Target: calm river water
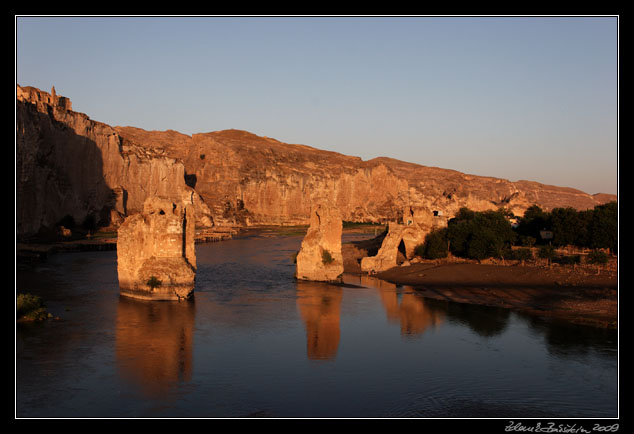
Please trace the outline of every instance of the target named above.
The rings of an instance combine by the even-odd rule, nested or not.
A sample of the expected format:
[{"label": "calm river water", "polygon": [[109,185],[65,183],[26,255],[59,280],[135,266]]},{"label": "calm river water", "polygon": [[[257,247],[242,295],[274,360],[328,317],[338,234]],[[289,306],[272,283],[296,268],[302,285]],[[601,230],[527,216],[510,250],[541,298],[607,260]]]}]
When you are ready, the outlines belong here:
[{"label": "calm river water", "polygon": [[17,291],[41,295],[58,320],[18,327],[16,337],[16,417],[112,417],[116,418],[167,417],[218,418],[230,417],[330,418],[515,418],[519,417],[596,418],[618,417],[618,372],[617,335],[613,332],[568,325],[557,325],[502,309],[471,306],[425,299],[410,288],[350,275],[345,282],[363,287],[345,287],[295,281],[292,254],[300,248],[302,236],[248,236],[224,242],[196,245],[198,269],[194,300],[189,302],[145,302],[119,297],[115,252],[68,253],[55,255],[33,269],[17,271]]}]

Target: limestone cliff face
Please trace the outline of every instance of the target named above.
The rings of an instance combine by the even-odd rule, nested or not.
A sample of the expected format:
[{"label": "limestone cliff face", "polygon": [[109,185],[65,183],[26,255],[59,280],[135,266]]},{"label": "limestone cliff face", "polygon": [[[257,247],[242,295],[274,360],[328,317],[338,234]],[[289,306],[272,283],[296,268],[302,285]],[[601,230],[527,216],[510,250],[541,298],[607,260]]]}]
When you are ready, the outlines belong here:
[{"label": "limestone cliff face", "polygon": [[64,217],[71,216],[79,225],[90,215],[95,221],[118,222],[123,216],[140,212],[147,197],[156,196],[180,198],[184,194],[190,194],[198,204],[197,215],[201,222],[210,224],[209,211],[193,190],[185,184],[185,170],[182,163],[164,154],[147,149],[125,140],[110,126],[90,119],[87,115],[72,111],[70,100],[30,87],[17,87],[16,108],[16,212],[18,236],[27,236],[35,233],[44,227],[52,227]]},{"label": "limestone cliff face", "polygon": [[117,223],[124,216],[140,212],[145,198],[152,196],[180,198],[183,191],[189,191],[195,203],[197,226],[233,224],[240,225],[272,224],[277,225],[308,224],[313,195],[328,195],[345,221],[389,222],[402,221],[404,208],[423,207],[450,217],[463,206],[479,211],[505,207],[520,215],[534,203],[547,210],[557,207],[587,209],[617,198],[612,195],[590,195],[575,189],[545,185],[528,181],[512,182],[502,179],[469,175],[451,170],[423,166],[387,158],[377,158],[369,161],[303,145],[290,144],[238,130],[233,130],[187,135],[172,131],[147,131],[132,127],[112,127],[92,120],[84,114],[72,111],[70,100],[32,88],[17,86],[16,172],[18,235],[34,233],[44,226],[51,226],[68,214],[79,224],[89,215]]},{"label": "limestone cliff face", "polygon": [[150,132],[130,127],[114,127],[120,135],[152,149],[156,149],[184,162],[186,173],[190,183],[209,205],[216,221],[240,224],[278,224],[285,225],[309,223],[311,195],[329,195],[342,214],[343,220],[377,222],[400,221],[403,216],[402,210],[410,206],[424,207],[450,217],[463,206],[480,211],[505,207],[520,215],[531,205],[536,204],[546,210],[561,206],[586,209],[616,198],[613,194],[592,196],[571,188],[550,186],[528,181],[513,182],[502,179],[470,175],[451,170],[423,166],[383,157],[367,161],[353,157],[300,145],[286,144],[273,139],[238,130],[230,130],[186,136],[172,131]]}]

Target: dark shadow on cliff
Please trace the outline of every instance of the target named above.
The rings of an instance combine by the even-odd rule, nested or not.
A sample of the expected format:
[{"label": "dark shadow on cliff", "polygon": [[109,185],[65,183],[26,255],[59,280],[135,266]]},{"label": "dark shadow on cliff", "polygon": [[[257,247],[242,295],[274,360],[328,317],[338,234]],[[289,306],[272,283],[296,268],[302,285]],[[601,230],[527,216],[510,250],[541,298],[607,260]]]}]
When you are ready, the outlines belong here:
[{"label": "dark shadow on cliff", "polygon": [[[105,182],[102,152],[95,141],[77,133],[67,125],[55,119],[53,107],[48,107],[48,113],[39,112],[35,104],[18,101],[16,107],[16,232],[19,242],[32,241],[46,242],[81,238],[103,226],[110,224],[110,212],[116,200],[116,194]],[[60,225],[71,232],[61,232]]]}]

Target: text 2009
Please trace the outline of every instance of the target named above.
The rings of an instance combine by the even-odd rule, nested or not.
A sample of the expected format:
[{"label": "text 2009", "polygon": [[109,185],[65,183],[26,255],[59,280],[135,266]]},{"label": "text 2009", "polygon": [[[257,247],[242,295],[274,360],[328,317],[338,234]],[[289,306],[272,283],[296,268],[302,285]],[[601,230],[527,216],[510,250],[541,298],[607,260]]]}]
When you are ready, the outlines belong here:
[{"label": "text 2009", "polygon": [[593,431],[600,432],[614,432],[618,431],[619,427],[619,424],[607,425],[603,426],[596,423],[593,427]]}]

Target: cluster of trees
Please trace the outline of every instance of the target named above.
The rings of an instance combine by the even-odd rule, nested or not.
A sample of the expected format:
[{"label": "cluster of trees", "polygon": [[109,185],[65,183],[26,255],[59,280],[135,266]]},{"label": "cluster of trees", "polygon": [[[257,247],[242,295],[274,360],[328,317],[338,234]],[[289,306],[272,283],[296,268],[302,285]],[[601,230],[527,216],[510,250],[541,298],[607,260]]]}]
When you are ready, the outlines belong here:
[{"label": "cluster of trees", "polygon": [[544,212],[537,206],[533,206],[527,209],[520,221],[519,225],[516,229],[521,244],[528,246],[544,242],[540,239],[540,230],[551,231],[553,236],[549,242],[558,247],[569,245],[593,249],[609,249],[612,253],[617,253],[618,243],[618,209],[617,202],[611,202],[606,204],[600,205],[591,210],[578,211],[572,208],[556,208],[549,212]]},{"label": "cluster of trees", "polygon": [[[537,206],[533,206],[526,211],[516,227],[511,226],[509,218],[514,216],[504,209],[493,211],[476,212],[465,208],[460,209],[456,216],[448,222],[448,227],[431,232],[426,238],[425,242],[416,248],[416,254],[427,259],[445,258],[449,253],[456,256],[480,260],[491,257],[524,260],[533,255],[528,247],[539,246],[540,256],[551,259],[555,247],[571,245],[593,249],[609,249],[612,253],[617,253],[618,239],[618,210],[616,201],[607,204],[596,206],[593,210],[579,211],[572,208],[557,208],[547,213]],[[545,240],[539,235],[544,231],[552,232],[552,238]],[[513,250],[511,246],[527,247]]]}]

